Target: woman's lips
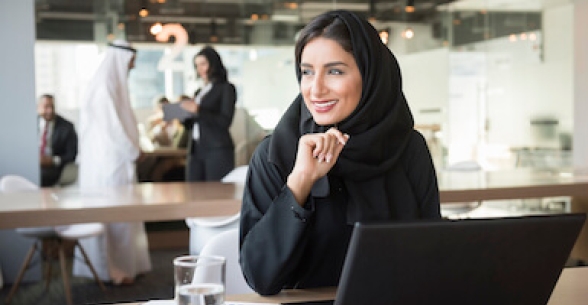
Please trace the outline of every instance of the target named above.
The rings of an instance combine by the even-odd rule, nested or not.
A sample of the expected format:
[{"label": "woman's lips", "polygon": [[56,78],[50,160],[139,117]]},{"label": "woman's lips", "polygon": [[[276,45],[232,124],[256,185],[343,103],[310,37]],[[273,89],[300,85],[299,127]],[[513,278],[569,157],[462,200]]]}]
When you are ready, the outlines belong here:
[{"label": "woman's lips", "polygon": [[327,101],[313,101],[313,104],[316,112],[322,113],[330,111],[332,109],[333,109],[337,102],[336,100],[331,100]]}]

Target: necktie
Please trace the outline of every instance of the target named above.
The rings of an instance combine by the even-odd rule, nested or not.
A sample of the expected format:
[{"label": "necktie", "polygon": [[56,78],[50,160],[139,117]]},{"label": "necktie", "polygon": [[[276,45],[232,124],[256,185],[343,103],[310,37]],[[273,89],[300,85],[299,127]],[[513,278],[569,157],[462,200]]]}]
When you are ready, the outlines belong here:
[{"label": "necktie", "polygon": [[41,139],[41,143],[40,150],[41,155],[43,155],[45,154],[45,150],[47,143],[48,124],[47,122],[44,126],[42,135]]}]

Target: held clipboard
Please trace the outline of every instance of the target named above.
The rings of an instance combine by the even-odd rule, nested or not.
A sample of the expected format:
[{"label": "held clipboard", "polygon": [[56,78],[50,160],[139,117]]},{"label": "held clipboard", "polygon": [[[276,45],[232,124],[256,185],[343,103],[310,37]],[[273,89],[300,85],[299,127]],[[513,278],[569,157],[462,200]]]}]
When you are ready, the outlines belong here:
[{"label": "held clipboard", "polygon": [[171,103],[167,104],[164,104],[162,108],[164,114],[163,119],[165,121],[170,121],[174,119],[178,119],[179,121],[183,121],[193,116],[193,113],[187,111],[180,106],[180,103]]}]

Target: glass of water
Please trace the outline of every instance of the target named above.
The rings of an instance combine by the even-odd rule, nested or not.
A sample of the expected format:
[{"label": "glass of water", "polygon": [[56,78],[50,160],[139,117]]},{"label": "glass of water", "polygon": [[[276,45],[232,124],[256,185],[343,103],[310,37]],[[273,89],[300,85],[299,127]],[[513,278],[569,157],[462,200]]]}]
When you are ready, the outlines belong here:
[{"label": "glass of water", "polygon": [[181,305],[220,305],[224,304],[225,294],[225,271],[226,261],[224,257],[216,256],[203,256],[189,255],[175,258],[173,262],[174,264],[175,288],[175,296],[176,304]]}]

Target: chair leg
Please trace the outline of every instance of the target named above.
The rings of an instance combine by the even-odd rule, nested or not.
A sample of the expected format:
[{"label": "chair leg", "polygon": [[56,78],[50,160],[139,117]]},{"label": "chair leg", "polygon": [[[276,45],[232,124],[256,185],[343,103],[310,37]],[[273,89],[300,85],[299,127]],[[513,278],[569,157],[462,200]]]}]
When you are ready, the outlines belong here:
[{"label": "chair leg", "polygon": [[48,251],[47,255],[48,255],[50,259],[44,260],[45,264],[46,264],[45,268],[47,271],[46,270],[45,285],[45,290],[47,290],[51,281],[52,277],[52,273],[53,259],[56,254],[56,245],[54,240],[50,239],[47,240],[48,247]]},{"label": "chair leg", "polygon": [[72,305],[73,303],[72,299],[71,292],[66,264],[65,254],[63,242],[64,241],[60,240],[56,242],[59,244],[59,257],[62,276],[64,287],[67,303],[68,305]]},{"label": "chair leg", "polygon": [[10,303],[11,300],[18,288],[19,284],[23,277],[26,270],[27,269],[30,262],[37,247],[37,241],[35,241],[29,250],[29,251],[22,265],[15,282],[14,283],[6,299],[5,300],[6,304]]},{"label": "chair leg", "polygon": [[82,246],[79,242],[77,239],[75,243],[79,248],[83,256],[85,261],[93,275],[100,288],[101,288],[105,293],[106,289],[103,283],[98,276],[95,270],[86,253]]}]

